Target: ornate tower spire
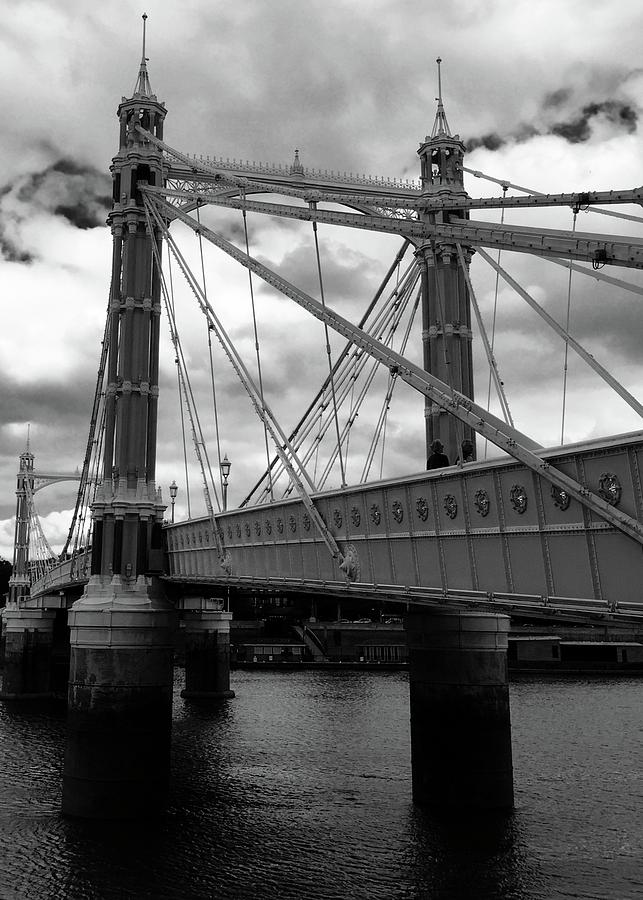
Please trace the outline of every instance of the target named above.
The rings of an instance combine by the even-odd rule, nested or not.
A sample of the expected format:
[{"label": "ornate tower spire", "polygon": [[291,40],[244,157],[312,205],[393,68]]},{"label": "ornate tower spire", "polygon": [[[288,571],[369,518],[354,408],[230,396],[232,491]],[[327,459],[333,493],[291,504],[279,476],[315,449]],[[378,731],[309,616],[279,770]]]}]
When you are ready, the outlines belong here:
[{"label": "ornate tower spire", "polygon": [[[431,239],[415,251],[422,270],[423,360],[425,370],[434,374],[455,390],[473,399],[473,366],[471,346],[470,303],[465,275],[461,269],[455,244],[445,240]],[[438,57],[438,83],[437,110],[431,135],[427,135],[417,151],[420,158],[422,192],[429,202],[421,215],[432,225],[448,222],[449,212],[429,209],[432,197],[453,199],[466,197],[463,180],[463,163],[465,148],[458,134],[451,133],[443,106],[440,65],[442,60]],[[427,456],[434,441],[439,439],[451,463],[462,456],[462,441],[475,441],[474,432],[457,424],[455,419],[427,400],[425,408]],[[468,217],[468,212],[456,209],[454,214]],[[465,257],[470,257],[470,248],[465,248]]]},{"label": "ornate tower spire", "polygon": [[146,21],[148,17],[146,13],[142,14],[143,24],[143,32],[142,55],[139,71],[133,94],[134,97],[147,97],[151,99],[157,99],[152,91],[146,64],[147,60],[146,53]]},{"label": "ornate tower spire", "polygon": [[441,72],[440,67],[442,60],[438,57],[436,61],[438,73],[438,96],[436,99],[438,103],[433,129],[431,135],[431,139],[440,136],[446,136],[450,137],[451,133],[443,106],[441,84]]}]

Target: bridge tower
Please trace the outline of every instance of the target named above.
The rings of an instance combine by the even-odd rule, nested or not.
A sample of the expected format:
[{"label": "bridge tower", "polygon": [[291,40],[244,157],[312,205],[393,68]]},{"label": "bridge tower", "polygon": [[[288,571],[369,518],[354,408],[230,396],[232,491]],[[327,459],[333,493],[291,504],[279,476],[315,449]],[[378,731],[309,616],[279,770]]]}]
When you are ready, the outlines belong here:
[{"label": "bridge tower", "polygon": [[28,568],[29,560],[30,514],[28,494],[33,494],[34,464],[35,457],[29,448],[29,441],[27,447],[20,457],[16,493],[16,516],[14,546],[13,568],[9,584],[9,606],[17,608],[25,597],[29,595],[30,580]]},{"label": "bridge tower", "polygon": [[[439,378],[453,389],[473,399],[472,339],[470,300],[467,284],[454,243],[431,240],[421,245],[415,253],[421,268],[423,360],[424,369]],[[463,162],[465,147],[457,134],[451,134],[442,100],[440,66],[438,58],[438,105],[431,135],[427,135],[417,152],[420,158],[422,195],[429,199],[467,197],[463,182]],[[427,457],[433,440],[440,440],[452,465],[460,454],[462,441],[470,440],[475,448],[475,432],[427,398],[425,408]],[[445,221],[445,212],[421,213],[426,221],[439,224]],[[471,250],[463,248],[467,266],[470,260]]]},{"label": "bridge tower", "polygon": [[93,527],[91,576],[84,593],[69,612],[71,654],[68,702],[69,712],[63,786],[63,813],[98,818],[150,816],[164,806],[169,776],[174,637],[177,613],[164,594],[158,575],[162,572],[162,520],[165,507],[155,484],[160,315],[160,278],[153,251],[154,243],[160,255],[161,236],[147,226],[139,182],[163,183],[163,154],[139,134],[139,125],[161,139],[166,110],[151,89],[145,53],[145,19],[143,15],[143,53],[134,90],[118,107],[119,147],[112,164],[113,204],[108,220],[113,234],[112,278],[109,311],[106,416],[102,476],[92,509]]},{"label": "bridge tower", "polygon": [[19,470],[17,475],[16,508],[13,567],[9,583],[9,597],[4,616],[4,626],[6,633],[3,683],[0,699],[38,699],[51,696],[51,671],[55,610],[40,608],[27,608],[30,592],[29,550],[31,515],[31,498],[35,490],[34,454],[30,451],[28,439],[26,448],[20,456]]}]

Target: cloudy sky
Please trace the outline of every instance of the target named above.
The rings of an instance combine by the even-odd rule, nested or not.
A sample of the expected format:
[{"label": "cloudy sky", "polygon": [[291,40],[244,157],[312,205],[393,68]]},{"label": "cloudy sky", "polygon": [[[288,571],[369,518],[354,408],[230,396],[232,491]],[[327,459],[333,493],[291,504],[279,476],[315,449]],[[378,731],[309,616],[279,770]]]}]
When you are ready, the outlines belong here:
[{"label": "cloudy sky", "polygon": [[[2,115],[0,185],[0,555],[11,558],[17,460],[31,423],[31,447],[40,471],[72,471],[82,464],[106,308],[111,249],[105,221],[110,194],[109,163],[117,148],[116,106],[134,90],[141,49],[141,12],[149,13],[147,51],[152,88],[167,104],[166,140],[186,152],[289,164],[297,147],[306,166],[415,179],[418,144],[431,129],[435,112],[437,55],[443,58],[443,94],[450,127],[468,144],[467,166],[542,192],[631,188],[642,184],[641,128],[643,76],[640,60],[643,8],[637,0],[489,0],[292,0],[221,2],[217,0],[146,0],[145,5],[105,0],[101,3],[0,0],[0,92]],[[547,334],[539,319],[501,284],[498,299],[497,359],[517,427],[547,446],[560,441],[563,344]],[[326,370],[320,327],[261,287],[256,287],[266,395],[287,428],[297,420]],[[643,396],[640,354],[643,314],[639,296],[575,275],[572,292],[571,332],[637,396]],[[397,240],[319,226],[327,303],[357,319],[400,245]],[[262,439],[247,402],[220,359],[216,360],[223,448],[233,462],[229,500],[238,503],[261,469]],[[639,419],[580,362],[570,358],[566,439],[573,440],[635,430]],[[316,272],[310,225],[282,223],[250,216],[250,250],[314,294]],[[208,293],[250,361],[253,347],[247,277],[214,251],[206,258]],[[180,483],[177,517],[186,515],[186,495],[173,357],[164,341],[158,484]],[[420,470],[424,462],[422,400],[402,393],[390,416],[384,475]],[[565,320],[568,273],[547,262],[504,253],[504,265],[560,322]],[[182,293],[179,321],[197,392],[208,395],[208,366],[204,326]],[[45,531],[55,547],[61,544],[74,500],[74,484],[52,486],[37,496]],[[581,213],[578,230],[640,235],[640,225]],[[495,279],[480,259],[471,266],[483,314],[490,323]],[[571,211],[506,214],[506,220],[572,228]],[[239,241],[240,214],[212,212],[209,221]],[[487,182],[469,177],[465,185],[472,196],[498,194]],[[487,377],[480,351],[476,354],[479,402],[486,398]],[[365,432],[351,443],[356,457],[368,444],[370,415],[362,415]],[[201,511],[196,470],[192,470],[193,513]],[[605,270],[640,284],[640,273]],[[184,236],[186,254],[197,261],[195,242]]]}]

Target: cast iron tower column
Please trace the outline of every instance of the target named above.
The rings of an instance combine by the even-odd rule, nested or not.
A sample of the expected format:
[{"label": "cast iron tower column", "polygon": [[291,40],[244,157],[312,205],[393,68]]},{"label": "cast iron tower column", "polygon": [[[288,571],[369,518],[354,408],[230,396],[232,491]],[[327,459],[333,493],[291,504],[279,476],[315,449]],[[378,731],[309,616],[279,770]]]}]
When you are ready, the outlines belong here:
[{"label": "cast iron tower column", "polygon": [[71,645],[68,732],[63,791],[63,811],[72,815],[101,818],[149,816],[164,806],[169,773],[173,648],[177,614],[165,596],[158,576],[162,569],[161,531],[164,506],[155,484],[160,308],[160,282],[151,242],[160,247],[160,235],[148,230],[139,183],[161,184],[163,177],[162,153],[137,132],[138,125],[161,138],[166,109],[152,92],[146,66],[144,33],[141,65],[132,98],[123,98],[117,113],[120,125],[119,150],[112,162],[113,206],[108,220],[113,234],[112,286],[109,313],[109,349],[102,481],[92,508],[93,528],[91,577],[82,598],[74,604],[69,615]]},{"label": "cast iron tower column", "polygon": [[[472,342],[470,300],[465,277],[460,265],[455,244],[442,241],[428,241],[416,251],[422,274],[423,363],[425,370],[438,377],[453,389],[473,399]],[[463,160],[465,148],[458,135],[451,135],[441,97],[441,85],[439,81],[438,107],[432,132],[419,147],[422,193],[429,200],[436,198],[467,197],[463,182]],[[470,440],[475,448],[475,432],[426,398],[425,408],[427,458],[433,440],[440,439],[452,465],[460,454],[462,441]],[[447,220],[448,212],[420,214],[430,222],[436,225]],[[468,266],[471,256],[471,248],[463,248]],[[462,217],[462,209],[455,213]]]}]

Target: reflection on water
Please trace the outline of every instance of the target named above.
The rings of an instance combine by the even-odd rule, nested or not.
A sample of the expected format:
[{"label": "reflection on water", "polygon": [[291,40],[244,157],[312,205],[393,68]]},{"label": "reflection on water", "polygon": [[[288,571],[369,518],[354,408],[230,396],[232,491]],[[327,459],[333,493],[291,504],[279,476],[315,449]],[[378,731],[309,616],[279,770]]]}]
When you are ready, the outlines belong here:
[{"label": "reflection on water", "polygon": [[0,899],[60,898],[65,900],[127,898],[253,898],[311,899],[378,898],[386,900],[583,897],[623,900],[640,896],[643,889],[643,755],[641,749],[640,681],[528,682],[511,685],[517,810],[511,815],[462,816],[443,820],[412,806],[410,791],[408,684],[404,673],[233,672],[234,700],[222,705],[196,705],[175,695],[172,795],[167,816],[155,822],[106,824],[69,821],[59,815],[65,708],[16,704],[0,706]]}]

